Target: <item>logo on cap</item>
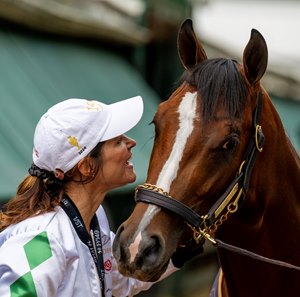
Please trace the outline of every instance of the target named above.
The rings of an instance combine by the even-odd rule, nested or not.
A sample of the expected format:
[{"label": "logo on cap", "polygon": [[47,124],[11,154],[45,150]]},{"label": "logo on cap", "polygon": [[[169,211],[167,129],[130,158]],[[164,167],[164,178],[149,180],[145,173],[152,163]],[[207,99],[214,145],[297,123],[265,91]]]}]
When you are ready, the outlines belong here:
[{"label": "logo on cap", "polygon": [[77,138],[72,136],[68,136],[68,138],[69,142],[72,146],[77,147],[78,150],[82,149],[81,148],[81,146],[79,146]]},{"label": "logo on cap", "polygon": [[98,102],[93,100],[89,100],[88,102],[87,100],[87,109],[90,110],[96,111],[100,111],[104,108],[103,107],[100,102]]},{"label": "logo on cap", "polygon": [[77,138],[73,136],[68,136],[68,140],[71,145],[77,148],[79,152],[77,153],[80,155],[86,150],[86,146],[80,147],[82,146],[79,146]]}]

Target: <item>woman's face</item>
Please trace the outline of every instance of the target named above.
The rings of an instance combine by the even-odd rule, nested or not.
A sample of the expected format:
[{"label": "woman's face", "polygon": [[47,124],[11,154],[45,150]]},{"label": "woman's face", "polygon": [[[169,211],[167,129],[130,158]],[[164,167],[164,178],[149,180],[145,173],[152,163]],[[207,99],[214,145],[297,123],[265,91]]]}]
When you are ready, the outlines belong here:
[{"label": "woman's face", "polygon": [[125,135],[122,135],[115,138],[109,140],[104,143],[101,152],[101,167],[98,173],[97,180],[102,184],[109,190],[134,182],[136,179],[136,175],[134,171],[133,165],[130,161],[132,156],[131,149],[137,144],[134,140],[130,138]]}]

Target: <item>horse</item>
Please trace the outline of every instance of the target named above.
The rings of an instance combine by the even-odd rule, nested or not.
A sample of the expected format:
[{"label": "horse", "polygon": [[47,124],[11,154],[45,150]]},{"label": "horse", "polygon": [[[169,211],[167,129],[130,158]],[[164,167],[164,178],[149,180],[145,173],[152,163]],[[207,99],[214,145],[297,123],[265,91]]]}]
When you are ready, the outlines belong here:
[{"label": "horse", "polygon": [[[216,246],[220,266],[218,285],[219,296],[231,297],[294,296],[300,293],[300,272],[287,266],[299,267],[300,261],[300,165],[299,156],[286,133],[279,115],[261,81],[266,71],[268,60],[268,51],[265,39],[257,29],[251,29],[250,38],[244,49],[241,63],[229,58],[217,58],[209,59],[194,31],[192,20],[187,18],[182,24],[178,33],[177,45],[179,57],[184,69],[180,84],[167,100],[159,104],[153,120],[155,135],[145,184],[137,186],[135,196],[136,204],[129,218],[118,228],[113,245],[113,253],[121,273],[145,281],[157,281],[164,272],[175,250],[197,247],[207,240],[215,244],[223,242],[224,246]],[[257,255],[250,258],[247,254]]]}]

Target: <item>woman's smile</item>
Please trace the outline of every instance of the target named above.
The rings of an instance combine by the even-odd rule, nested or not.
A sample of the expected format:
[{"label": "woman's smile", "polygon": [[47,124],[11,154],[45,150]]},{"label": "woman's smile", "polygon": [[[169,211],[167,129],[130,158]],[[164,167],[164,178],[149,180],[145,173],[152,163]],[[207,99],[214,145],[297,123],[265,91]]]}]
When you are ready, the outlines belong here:
[{"label": "woman's smile", "polygon": [[131,160],[132,156],[131,149],[137,144],[134,140],[130,138],[125,135],[122,135],[117,137],[110,140],[106,141],[103,147],[103,152],[102,156],[103,160],[103,166],[99,173],[101,175],[100,182],[103,181],[109,189],[113,187],[119,187],[135,181],[136,179],[136,175],[134,171],[134,166]]}]

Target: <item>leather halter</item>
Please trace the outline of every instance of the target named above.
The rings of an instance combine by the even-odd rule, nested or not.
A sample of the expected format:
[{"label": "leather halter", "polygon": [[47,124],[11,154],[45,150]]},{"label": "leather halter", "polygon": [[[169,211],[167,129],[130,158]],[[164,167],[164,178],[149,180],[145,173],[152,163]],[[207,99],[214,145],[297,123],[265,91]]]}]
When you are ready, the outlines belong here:
[{"label": "leather halter", "polygon": [[248,189],[252,170],[256,161],[257,153],[262,151],[264,142],[264,136],[262,131],[262,127],[258,125],[258,121],[262,106],[262,96],[260,91],[258,94],[257,104],[253,114],[253,137],[250,139],[238,172],[228,187],[216,202],[215,202],[206,215],[200,215],[183,203],[173,198],[166,192],[157,186],[145,183],[145,184],[137,186],[136,190],[135,199],[136,202],[142,202],[159,206],[168,210],[180,216],[194,232],[193,237],[197,244],[199,243],[203,244],[206,238],[215,243],[214,239],[211,236],[223,222],[227,219],[230,214],[236,212],[241,204]]}]

